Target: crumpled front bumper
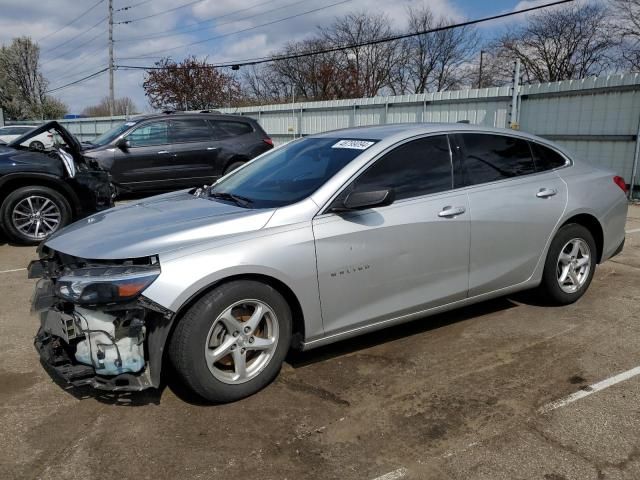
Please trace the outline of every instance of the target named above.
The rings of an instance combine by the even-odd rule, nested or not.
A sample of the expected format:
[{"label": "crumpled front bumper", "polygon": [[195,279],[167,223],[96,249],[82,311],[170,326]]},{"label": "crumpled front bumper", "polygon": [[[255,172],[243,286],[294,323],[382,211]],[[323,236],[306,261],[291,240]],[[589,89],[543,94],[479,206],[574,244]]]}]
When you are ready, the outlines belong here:
[{"label": "crumpled front bumper", "polygon": [[84,386],[90,386],[97,389],[115,391],[138,391],[154,387],[147,367],[137,374],[125,373],[114,376],[104,376],[98,375],[93,367],[77,362],[73,357],[70,345],[64,339],[49,332],[51,328],[46,326],[46,322],[52,322],[56,315],[46,315],[52,312],[42,312],[41,317],[42,324],[34,339],[34,345],[40,356],[41,364],[52,376],[61,381],[77,387]]}]

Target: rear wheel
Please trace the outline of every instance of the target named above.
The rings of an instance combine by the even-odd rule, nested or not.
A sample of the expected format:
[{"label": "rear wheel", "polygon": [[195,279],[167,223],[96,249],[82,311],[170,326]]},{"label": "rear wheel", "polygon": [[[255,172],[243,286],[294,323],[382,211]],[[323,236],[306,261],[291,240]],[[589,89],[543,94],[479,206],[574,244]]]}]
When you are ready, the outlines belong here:
[{"label": "rear wheel", "polygon": [[564,305],[577,301],[588,289],[595,271],[597,260],[597,251],[595,242],[589,230],[581,225],[575,224],[570,224],[562,227],[557,233],[550,246],[546,261],[541,288],[545,296],[557,304]]},{"label": "rear wheel", "polygon": [[29,148],[32,150],[39,151],[44,151],[44,145],[42,142],[38,141],[33,141],[29,144]]},{"label": "rear wheel", "polygon": [[235,281],[223,285],[206,294],[188,310],[178,324],[170,342],[169,353],[173,365],[187,386],[200,396],[212,402],[231,402],[250,395],[262,389],[277,376],[289,348],[291,337],[291,311],[285,299],[273,288],[263,283],[252,281]]},{"label": "rear wheel", "polygon": [[0,213],[5,230],[10,239],[16,242],[27,245],[37,244],[71,221],[71,209],[65,197],[58,192],[50,188],[42,186],[30,186],[19,188],[10,193],[5,199],[0,208]]}]

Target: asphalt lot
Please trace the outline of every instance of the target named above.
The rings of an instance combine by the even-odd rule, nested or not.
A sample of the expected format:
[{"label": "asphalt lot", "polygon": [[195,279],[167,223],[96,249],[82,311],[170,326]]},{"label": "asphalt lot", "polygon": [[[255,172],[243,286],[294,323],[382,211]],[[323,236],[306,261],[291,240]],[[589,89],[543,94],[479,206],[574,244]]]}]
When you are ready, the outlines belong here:
[{"label": "asphalt lot", "polygon": [[[623,254],[599,267],[589,291],[576,305],[560,308],[544,307],[527,294],[495,300],[290,357],[278,379],[264,391],[243,401],[223,406],[204,405],[169,378],[164,389],[127,395],[112,395],[89,390],[66,389],[52,381],[40,365],[31,341],[39,321],[28,313],[33,283],[22,269],[35,254],[35,249],[0,244],[0,350],[3,356],[0,365],[0,478],[146,478],[379,479],[640,479],[640,375],[608,386],[611,377],[640,366],[640,206],[630,207],[627,243]],[[590,393],[583,399],[554,403],[576,392]]]}]

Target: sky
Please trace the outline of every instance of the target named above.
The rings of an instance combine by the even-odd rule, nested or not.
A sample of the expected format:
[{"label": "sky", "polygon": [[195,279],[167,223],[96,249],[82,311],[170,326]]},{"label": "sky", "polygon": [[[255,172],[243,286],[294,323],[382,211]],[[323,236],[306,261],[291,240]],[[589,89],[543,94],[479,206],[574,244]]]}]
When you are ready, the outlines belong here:
[{"label": "sky", "polygon": [[[549,2],[548,0],[253,0],[112,0],[114,7],[114,50],[116,65],[151,65],[161,56],[169,56],[178,61],[191,54],[214,63],[266,56],[274,52],[286,42],[307,37],[319,26],[329,26],[335,18],[353,11],[371,11],[385,13],[399,32],[406,28],[407,7],[428,5],[434,13],[459,21],[511,11]],[[29,36],[40,45],[42,69],[51,89],[67,84],[104,68],[108,65],[108,41],[107,26],[108,0],[47,0],[43,2],[32,0],[2,0],[0,23],[0,44],[9,44],[15,36]],[[51,93],[68,105],[70,113],[79,113],[84,107],[98,103],[108,92],[108,74],[104,73],[95,78]],[[115,75],[115,96],[131,96],[139,112],[150,111],[142,86],[144,71],[116,70]],[[514,17],[482,25],[479,32],[486,37],[490,37],[514,22],[523,21]],[[88,12],[68,26],[68,22],[84,12]]]}]

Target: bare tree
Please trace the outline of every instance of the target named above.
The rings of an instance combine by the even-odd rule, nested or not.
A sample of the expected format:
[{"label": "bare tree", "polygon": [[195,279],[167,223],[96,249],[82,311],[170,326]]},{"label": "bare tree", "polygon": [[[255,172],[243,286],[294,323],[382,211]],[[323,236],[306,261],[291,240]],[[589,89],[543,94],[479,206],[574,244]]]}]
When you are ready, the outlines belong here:
[{"label": "bare tree", "polygon": [[[98,104],[86,107],[82,110],[82,115],[90,117],[95,117],[110,116],[110,111],[109,104],[110,100],[109,97],[104,97]],[[114,108],[113,115],[124,115],[136,113],[137,109],[132,99],[126,96],[114,99]]]},{"label": "bare tree", "polygon": [[232,76],[217,69],[208,66],[206,58],[199,61],[195,56],[190,56],[178,64],[169,58],[162,59],[155,64],[158,69],[148,70],[145,75],[143,87],[152,107],[157,108],[174,108],[182,110],[195,110],[223,106],[236,106],[241,102],[240,85]]},{"label": "bare tree", "polygon": [[[399,51],[399,42],[385,42],[369,45],[351,47],[340,51],[336,56],[337,66],[342,73],[348,74],[348,82],[345,97],[370,97],[378,95],[382,89],[390,84],[392,70],[400,58]],[[327,45],[334,47],[353,45],[374,41],[392,35],[392,31],[390,21],[384,14],[352,13],[337,19],[330,27],[320,29],[321,37]]]},{"label": "bare tree", "polygon": [[[565,8],[546,11],[531,16],[526,25],[515,29],[501,37],[492,47],[501,50],[500,58],[513,60],[517,58],[521,60],[525,81],[545,82],[599,75],[612,68],[615,63],[613,51],[617,44],[616,38],[612,36],[609,27],[606,8],[601,4],[593,4],[589,3]],[[502,68],[510,69],[509,61]]]},{"label": "bare tree", "polygon": [[640,71],[640,0],[612,0],[612,6],[614,22],[613,23],[613,30],[619,35],[621,42],[621,54],[625,64],[635,71]]},{"label": "bare tree", "polygon": [[60,102],[46,95],[47,82],[40,70],[39,59],[40,51],[39,46],[27,37],[14,38],[10,45],[0,47],[0,105],[6,112],[9,117],[18,119],[39,118],[45,118],[51,115],[60,116],[66,112],[66,106]]},{"label": "bare tree", "polygon": [[[465,66],[470,63],[479,43],[479,39],[475,30],[469,26],[443,30],[407,38],[402,45],[403,55],[394,70],[394,84],[400,84],[395,86],[394,90],[409,91],[416,93],[439,91],[460,87],[463,83],[470,70]],[[442,27],[453,24],[451,20],[444,18],[437,19],[427,6],[416,8],[409,8],[409,33],[415,33]]]}]

